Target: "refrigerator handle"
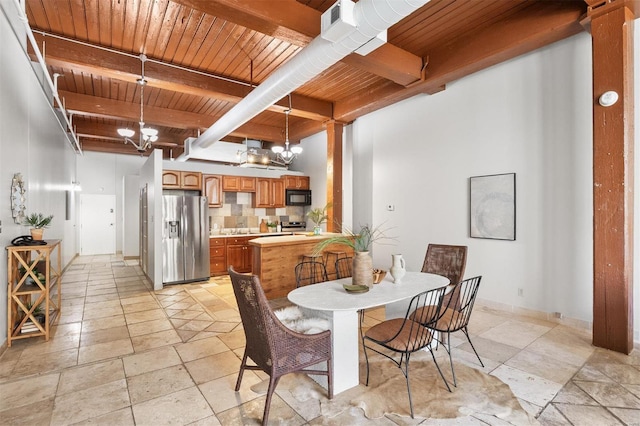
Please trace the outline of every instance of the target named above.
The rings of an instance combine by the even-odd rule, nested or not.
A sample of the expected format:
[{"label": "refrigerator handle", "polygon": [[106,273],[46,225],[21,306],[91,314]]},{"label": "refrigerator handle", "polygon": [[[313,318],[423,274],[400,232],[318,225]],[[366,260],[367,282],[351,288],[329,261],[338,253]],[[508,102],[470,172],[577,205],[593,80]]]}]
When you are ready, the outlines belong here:
[{"label": "refrigerator handle", "polygon": [[179,238],[180,234],[179,230],[180,226],[179,227],[180,223],[179,221],[166,221],[167,232],[168,238]]}]

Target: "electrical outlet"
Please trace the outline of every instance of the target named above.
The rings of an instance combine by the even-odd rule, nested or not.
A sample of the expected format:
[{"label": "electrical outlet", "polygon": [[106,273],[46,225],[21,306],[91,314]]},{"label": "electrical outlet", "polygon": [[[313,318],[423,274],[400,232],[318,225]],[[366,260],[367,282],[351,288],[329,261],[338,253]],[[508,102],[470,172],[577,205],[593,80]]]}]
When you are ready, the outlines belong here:
[{"label": "electrical outlet", "polygon": [[386,207],[387,211],[394,211],[395,209],[395,205],[391,204],[388,204]]},{"label": "electrical outlet", "polygon": [[517,291],[518,296],[522,297],[523,295],[523,290],[522,288],[518,288]]}]

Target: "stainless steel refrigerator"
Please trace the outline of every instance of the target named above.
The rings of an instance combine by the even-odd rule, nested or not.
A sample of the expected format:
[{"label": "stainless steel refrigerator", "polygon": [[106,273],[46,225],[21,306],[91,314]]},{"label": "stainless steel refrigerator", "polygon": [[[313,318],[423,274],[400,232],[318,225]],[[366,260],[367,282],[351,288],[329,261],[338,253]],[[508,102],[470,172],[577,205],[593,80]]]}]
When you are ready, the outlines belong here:
[{"label": "stainless steel refrigerator", "polygon": [[162,236],[163,256],[163,283],[168,284],[184,283],[209,279],[210,274],[209,265],[209,255],[208,204],[207,197],[186,195],[163,195],[163,232]]}]

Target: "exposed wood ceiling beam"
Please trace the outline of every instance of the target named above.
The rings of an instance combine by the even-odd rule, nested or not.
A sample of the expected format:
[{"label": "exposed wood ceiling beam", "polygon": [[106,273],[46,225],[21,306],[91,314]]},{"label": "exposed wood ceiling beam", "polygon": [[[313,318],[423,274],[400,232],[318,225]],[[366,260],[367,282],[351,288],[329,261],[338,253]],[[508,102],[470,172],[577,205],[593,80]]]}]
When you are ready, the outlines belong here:
[{"label": "exposed wood ceiling beam", "polygon": [[[45,43],[46,61],[50,65],[79,70],[87,73],[135,83],[141,72],[141,62],[138,58],[109,51],[84,44],[80,44],[54,37],[34,34],[39,44]],[[145,64],[145,77],[149,86],[199,96],[216,98],[236,104],[252,90],[249,85],[204,75],[165,65],[149,60]],[[324,122],[332,117],[332,103],[304,96],[292,94],[292,111],[290,115]],[[268,110],[282,113],[290,106],[287,98],[283,98]]]},{"label": "exposed wood ceiling beam", "polygon": [[[269,35],[296,45],[304,47],[321,32],[321,12],[293,0],[267,1],[243,0],[175,0],[176,2],[208,14],[233,22],[264,34]],[[420,80],[423,62],[422,58],[388,43],[385,44],[372,53],[364,57],[354,53],[343,59],[342,62],[405,86]]]},{"label": "exposed wood ceiling beam", "polygon": [[[79,115],[121,120],[138,121],[140,112],[138,104],[91,96],[65,91],[59,91],[60,97],[65,99],[67,111]],[[218,117],[205,116],[200,114],[150,106],[145,106],[145,122],[149,124],[168,127],[186,129],[207,129]],[[246,137],[259,139],[282,140],[282,128],[258,124],[249,122],[232,132],[232,136]]]},{"label": "exposed wood ceiling beam", "polygon": [[354,96],[335,103],[334,116],[337,120],[349,122],[360,116],[390,105],[418,94],[434,92],[446,84],[514,57],[534,50],[583,31],[579,21],[585,10],[585,5],[580,2],[565,2],[559,3],[538,2],[495,25],[433,50],[430,54],[425,80],[408,88],[387,81],[358,96]]},{"label": "exposed wood ceiling beam", "polygon": [[[76,133],[79,137],[86,138],[117,141],[122,142],[123,138],[114,133],[114,126],[107,124],[91,122],[78,117],[75,117],[73,122]],[[183,145],[184,140],[176,135],[165,135],[162,136],[162,143],[170,144]]]}]

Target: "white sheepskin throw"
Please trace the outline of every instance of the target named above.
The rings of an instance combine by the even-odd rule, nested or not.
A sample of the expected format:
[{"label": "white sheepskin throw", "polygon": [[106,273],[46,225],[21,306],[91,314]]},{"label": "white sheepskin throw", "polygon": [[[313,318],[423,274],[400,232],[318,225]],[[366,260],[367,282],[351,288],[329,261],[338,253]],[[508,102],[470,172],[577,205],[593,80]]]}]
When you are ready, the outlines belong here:
[{"label": "white sheepskin throw", "polygon": [[274,313],[279,320],[288,328],[299,333],[306,334],[316,334],[329,329],[330,325],[328,320],[320,318],[305,318],[301,310],[296,306],[291,306],[274,311]]}]

